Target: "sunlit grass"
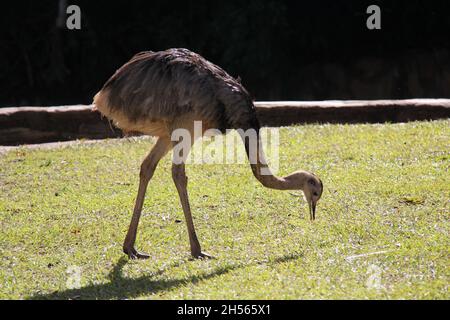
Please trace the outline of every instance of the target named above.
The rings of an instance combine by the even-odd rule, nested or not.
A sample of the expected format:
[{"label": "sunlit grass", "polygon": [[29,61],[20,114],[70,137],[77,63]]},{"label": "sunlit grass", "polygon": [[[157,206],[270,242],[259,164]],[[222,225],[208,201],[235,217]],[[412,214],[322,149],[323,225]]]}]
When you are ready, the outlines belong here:
[{"label": "sunlit grass", "polygon": [[[299,169],[314,171],[323,179],[325,190],[318,207],[317,221],[310,223],[304,201],[291,193],[266,189],[255,180],[248,165],[188,165],[190,200],[198,234],[204,250],[216,256],[214,260],[190,260],[186,227],[176,191],[170,175],[170,156],[161,162],[149,187],[138,234],[137,247],[152,255],[150,260],[129,262],[120,249],[127,229],[137,188],[140,162],[153,143],[153,139],[108,140],[93,144],[80,144],[52,150],[17,149],[0,156],[0,298],[114,298],[187,299],[234,298],[253,299],[392,298],[448,299],[449,275],[450,123],[443,121],[371,125],[312,125],[282,128],[280,135],[280,175]],[[80,288],[70,289],[74,267],[81,271]]]}]

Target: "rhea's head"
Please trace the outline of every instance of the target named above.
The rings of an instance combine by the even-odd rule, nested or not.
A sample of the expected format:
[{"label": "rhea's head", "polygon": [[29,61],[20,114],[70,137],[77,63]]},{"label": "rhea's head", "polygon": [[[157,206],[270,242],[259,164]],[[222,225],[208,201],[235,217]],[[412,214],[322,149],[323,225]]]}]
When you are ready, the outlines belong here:
[{"label": "rhea's head", "polygon": [[321,197],[323,190],[323,184],[321,180],[314,174],[310,172],[306,171],[298,171],[287,177],[290,181],[293,186],[293,189],[299,189],[303,191],[305,198],[308,203],[309,207],[310,219],[315,221],[315,216],[317,203]]}]

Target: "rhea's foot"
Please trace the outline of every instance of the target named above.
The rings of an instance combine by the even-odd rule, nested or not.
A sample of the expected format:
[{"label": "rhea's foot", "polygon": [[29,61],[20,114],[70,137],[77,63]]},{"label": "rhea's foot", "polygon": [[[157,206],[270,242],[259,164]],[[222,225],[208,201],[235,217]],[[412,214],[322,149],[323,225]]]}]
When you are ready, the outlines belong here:
[{"label": "rhea's foot", "polygon": [[198,252],[193,252],[191,253],[193,257],[193,258],[200,259],[214,259],[214,256],[211,255],[205,252],[200,251]]},{"label": "rhea's foot", "polygon": [[137,251],[134,247],[129,247],[131,248],[124,247],[123,250],[125,254],[127,254],[130,259],[148,259],[150,256],[147,254],[146,253]]}]

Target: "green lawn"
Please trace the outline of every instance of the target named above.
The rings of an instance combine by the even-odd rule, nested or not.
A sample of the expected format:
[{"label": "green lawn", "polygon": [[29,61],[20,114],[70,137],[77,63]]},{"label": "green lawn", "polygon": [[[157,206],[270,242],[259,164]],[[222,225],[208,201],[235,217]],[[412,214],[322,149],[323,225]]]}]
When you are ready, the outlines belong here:
[{"label": "green lawn", "polygon": [[[189,189],[194,220],[203,249],[217,258],[212,260],[190,260],[187,232],[175,187],[171,179],[170,156],[161,162],[149,187],[137,239],[137,248],[151,254],[150,260],[129,261],[120,249],[129,223],[137,187],[140,162],[153,143],[151,138],[108,140],[93,144],[80,144],[49,150],[19,148],[0,155],[0,298],[47,299],[114,299],[118,298],[145,299],[325,299],[331,298],[358,299],[376,298],[387,299],[449,299],[450,260],[449,218],[450,214],[450,120],[374,125],[312,125],[281,128],[280,175],[299,169],[314,171],[323,179],[325,188],[314,223],[310,222],[306,203],[292,192],[265,189],[254,178],[248,165],[188,165]],[[77,269],[81,273],[79,288],[71,286]]]}]

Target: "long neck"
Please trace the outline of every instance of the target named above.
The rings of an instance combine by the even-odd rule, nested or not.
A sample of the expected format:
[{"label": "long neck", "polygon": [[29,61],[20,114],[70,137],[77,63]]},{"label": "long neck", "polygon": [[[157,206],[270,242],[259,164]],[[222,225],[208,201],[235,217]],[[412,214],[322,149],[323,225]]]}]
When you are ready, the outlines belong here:
[{"label": "long neck", "polygon": [[260,181],[263,186],[274,189],[283,190],[291,190],[298,189],[298,186],[294,185],[293,179],[290,179],[290,176],[284,177],[278,177],[273,175],[265,159],[260,136],[259,124],[256,124],[254,128],[250,128],[255,131],[255,135],[249,135],[244,135],[240,132],[241,137],[243,140],[248,158],[251,166],[252,171],[257,180]]}]

